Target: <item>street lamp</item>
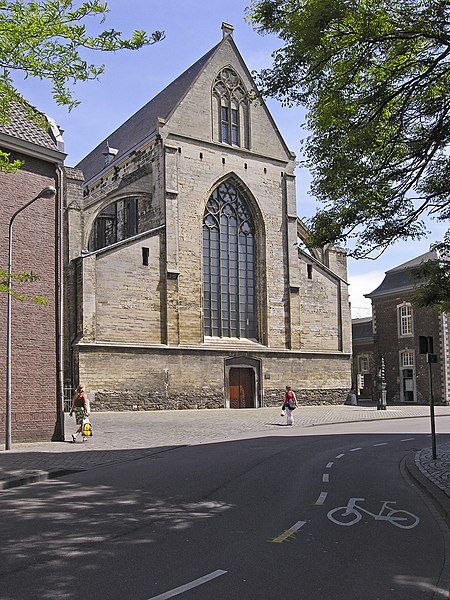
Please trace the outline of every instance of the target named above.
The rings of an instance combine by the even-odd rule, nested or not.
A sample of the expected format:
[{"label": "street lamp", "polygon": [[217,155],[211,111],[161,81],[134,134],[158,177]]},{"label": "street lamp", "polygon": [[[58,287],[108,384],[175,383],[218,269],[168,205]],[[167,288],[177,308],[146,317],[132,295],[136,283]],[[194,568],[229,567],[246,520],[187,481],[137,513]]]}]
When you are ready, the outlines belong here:
[{"label": "street lamp", "polygon": [[6,350],[6,400],[5,423],[6,428],[5,433],[5,450],[11,449],[11,357],[11,296],[12,274],[12,245],[13,223],[18,214],[20,213],[37,200],[43,198],[48,199],[56,197],[56,189],[52,186],[47,186],[36,196],[15,212],[10,219],[9,224],[8,255],[8,270],[7,283],[8,287],[7,298],[7,313]]}]

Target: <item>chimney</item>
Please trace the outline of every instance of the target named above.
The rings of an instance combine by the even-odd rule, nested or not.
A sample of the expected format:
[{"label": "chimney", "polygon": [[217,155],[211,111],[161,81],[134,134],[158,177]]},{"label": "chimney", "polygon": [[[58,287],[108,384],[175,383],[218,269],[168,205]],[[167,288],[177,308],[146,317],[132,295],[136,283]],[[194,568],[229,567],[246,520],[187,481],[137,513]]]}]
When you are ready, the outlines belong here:
[{"label": "chimney", "polygon": [[232,38],[233,36],[234,27],[228,23],[222,22],[222,27],[223,39],[228,36],[230,35]]}]

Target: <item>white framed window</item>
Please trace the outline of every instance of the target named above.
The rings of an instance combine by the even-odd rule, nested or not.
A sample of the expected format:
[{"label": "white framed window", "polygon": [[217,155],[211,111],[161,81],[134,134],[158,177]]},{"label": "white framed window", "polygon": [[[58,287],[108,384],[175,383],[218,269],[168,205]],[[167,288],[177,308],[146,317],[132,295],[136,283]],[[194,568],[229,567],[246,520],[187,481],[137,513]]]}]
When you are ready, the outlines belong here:
[{"label": "white framed window", "polygon": [[407,350],[409,351],[403,351],[401,354],[401,365],[403,368],[408,367],[413,367],[414,365],[414,353],[415,352]]},{"label": "white framed window", "polygon": [[359,373],[368,373],[369,371],[369,359],[367,355],[360,355],[358,358],[358,369]]},{"label": "white framed window", "polygon": [[397,307],[398,309],[398,320],[399,336],[412,336],[413,332],[412,325],[412,308],[410,303],[406,303]]}]

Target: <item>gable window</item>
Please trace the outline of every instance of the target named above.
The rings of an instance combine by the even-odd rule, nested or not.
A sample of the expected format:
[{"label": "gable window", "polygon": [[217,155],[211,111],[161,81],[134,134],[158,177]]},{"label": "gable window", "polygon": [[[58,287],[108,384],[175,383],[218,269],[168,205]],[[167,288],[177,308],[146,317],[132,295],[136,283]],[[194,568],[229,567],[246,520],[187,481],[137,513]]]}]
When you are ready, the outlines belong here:
[{"label": "gable window", "polygon": [[398,314],[399,336],[408,336],[412,335],[412,308],[410,304],[404,304],[398,307]]},{"label": "gable window", "polygon": [[203,280],[204,332],[205,336],[249,338],[256,339],[255,268],[255,239],[254,224],[245,199],[239,190],[230,183],[225,182],[219,185],[209,198],[204,214],[203,225]]},{"label": "gable window", "polygon": [[[213,87],[213,95],[215,99],[213,111],[215,115],[214,119],[218,119],[218,133],[214,137],[223,143],[238,146],[249,147],[249,108],[248,95],[241,79],[237,73],[229,67],[222,69],[216,78]],[[215,124],[213,129],[217,131]]]}]

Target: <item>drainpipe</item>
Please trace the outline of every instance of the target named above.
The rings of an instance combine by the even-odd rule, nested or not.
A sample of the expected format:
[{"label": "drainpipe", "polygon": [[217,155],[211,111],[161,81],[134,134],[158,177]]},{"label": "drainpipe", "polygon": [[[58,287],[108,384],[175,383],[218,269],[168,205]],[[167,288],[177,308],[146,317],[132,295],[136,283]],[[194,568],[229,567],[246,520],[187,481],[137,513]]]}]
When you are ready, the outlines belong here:
[{"label": "drainpipe", "polygon": [[56,164],[57,176],[57,193],[55,199],[55,313],[56,337],[56,422],[52,441],[64,441],[65,437],[64,408],[63,367],[63,264],[62,223],[63,209],[64,183],[64,172],[60,164]]}]

